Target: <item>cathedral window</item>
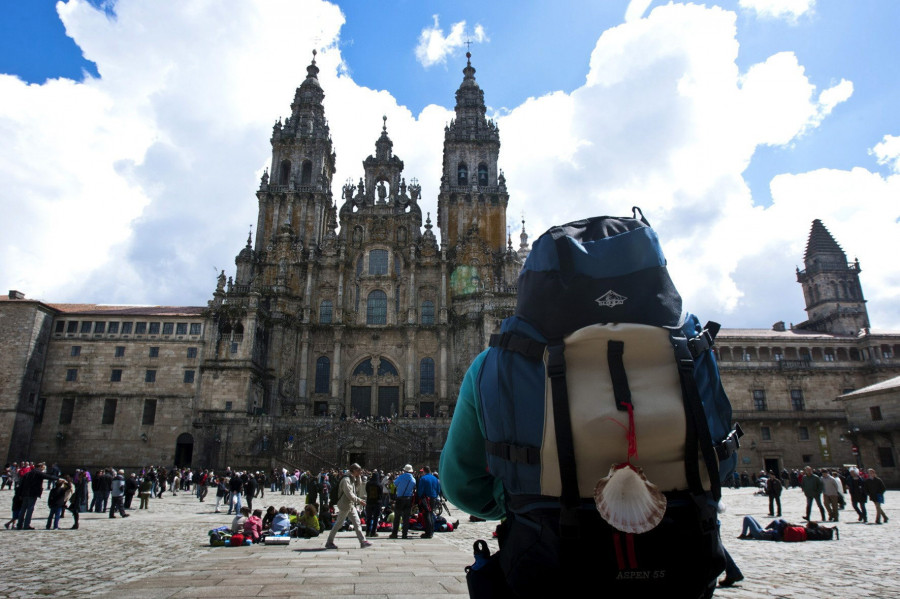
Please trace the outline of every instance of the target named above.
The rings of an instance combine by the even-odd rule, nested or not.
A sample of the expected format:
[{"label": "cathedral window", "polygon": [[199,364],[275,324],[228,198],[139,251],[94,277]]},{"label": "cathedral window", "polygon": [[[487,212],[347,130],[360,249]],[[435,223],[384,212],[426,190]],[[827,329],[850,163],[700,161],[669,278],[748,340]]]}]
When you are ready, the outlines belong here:
[{"label": "cathedral window", "polygon": [[804,402],[803,393],[801,389],[790,389],[791,405],[792,411],[803,411],[805,407]]},{"label": "cathedral window", "polygon": [[478,185],[484,187],[488,186],[488,168],[486,164],[482,163],[478,165]]},{"label": "cathedral window", "polygon": [[798,429],[798,440],[803,441],[808,441],[810,438],[809,431],[808,427],[804,426],[800,426]]},{"label": "cathedral window", "polygon": [[463,162],[458,163],[458,185],[463,186],[468,185],[468,172],[467,165]]},{"label": "cathedral window", "polygon": [[283,160],[280,167],[279,184],[282,185],[288,185],[290,177],[291,163],[289,160]]},{"label": "cathedral window", "polygon": [[238,343],[242,342],[244,333],[244,328],[242,323],[238,323],[235,327],[232,337],[232,342]]},{"label": "cathedral window", "polygon": [[174,323],[168,322],[164,323],[163,324],[163,335],[172,335],[174,331]]},{"label": "cathedral window", "polygon": [[367,302],[367,318],[366,323],[370,325],[382,325],[387,324],[386,320],[387,308],[387,297],[385,292],[381,290],[374,290],[368,295]]},{"label": "cathedral window", "polygon": [[389,360],[381,359],[379,363],[377,374],[380,376],[391,375],[396,376],[400,376],[396,368]]},{"label": "cathedral window", "polygon": [[158,322],[153,322],[149,323],[149,334],[152,335],[158,335],[160,331],[160,323]]},{"label": "cathedral window", "polygon": [[195,375],[195,371],[193,370],[186,370],[185,369],[184,374],[183,382],[186,383],[190,384],[194,383]]},{"label": "cathedral window", "polygon": [[120,323],[118,322],[110,322],[108,326],[107,331],[109,334],[118,334],[119,332],[119,327]]},{"label": "cathedral window", "polygon": [[373,366],[370,358],[358,364],[352,373],[355,376],[372,376],[374,372]]},{"label": "cathedral window", "polygon": [[199,323],[191,323],[190,326],[190,334],[193,335],[197,335],[201,334],[201,326],[203,326]]},{"label": "cathedral window", "polygon": [[121,333],[124,335],[128,335],[132,333],[133,326],[133,322],[123,322],[121,328]]},{"label": "cathedral window", "polygon": [[426,395],[435,394],[435,377],[434,360],[431,358],[423,358],[420,363],[420,394]]},{"label": "cathedral window", "polygon": [[92,321],[83,321],[81,325],[81,328],[80,332],[83,333],[90,333],[92,328]]},{"label": "cathedral window", "polygon": [[331,300],[324,300],[320,303],[319,318],[319,324],[329,324],[332,322],[333,308]]},{"label": "cathedral window", "polygon": [[81,350],[81,346],[72,346],[70,352],[70,356],[72,357],[76,357],[80,356]]},{"label": "cathedral window", "polygon": [[175,333],[176,331],[176,335],[186,335],[187,333],[187,323],[177,323]]},{"label": "cathedral window", "polygon": [[761,435],[761,439],[764,441],[772,441],[771,432],[771,428],[763,425],[760,429]]},{"label": "cathedral window", "polygon": [[421,311],[421,324],[426,325],[433,325],[435,321],[435,315],[434,304],[431,300],[426,300],[422,302]]},{"label": "cathedral window", "polygon": [[57,321],[55,324],[55,333],[56,333],[60,334],[64,332],[65,328],[65,321]]},{"label": "cathedral window", "polygon": [[115,354],[114,354],[116,358],[124,357],[125,355],[125,350],[126,350],[125,346],[116,346],[115,349]]},{"label": "cathedral window", "polygon": [[312,185],[312,163],[309,159],[302,162],[301,177],[301,185]]},{"label": "cathedral window", "polygon": [[148,383],[155,383],[156,377],[156,370],[149,369],[145,371],[145,382]]},{"label": "cathedral window", "polygon": [[110,382],[121,382],[122,376],[122,369],[112,369],[110,377]]},{"label": "cathedral window", "polygon": [[159,355],[159,346],[149,347],[149,357],[152,358],[157,358]]},{"label": "cathedral window", "polygon": [[329,389],[330,369],[330,363],[329,358],[322,356],[316,361],[315,382],[315,393],[328,393]]},{"label": "cathedral window", "polygon": [[78,326],[78,321],[68,321],[67,326],[66,332],[70,334],[73,334],[77,332]]},{"label": "cathedral window", "polygon": [[369,254],[369,270],[368,268],[369,275],[386,275],[388,272],[388,252],[385,250],[375,249],[377,250],[371,250]]},{"label": "cathedral window", "polygon": [[77,380],[77,376],[78,372],[77,369],[67,369],[66,374],[66,382],[76,382]]},{"label": "cathedral window", "polygon": [[99,322],[95,322],[94,329],[94,333],[97,334],[102,334],[105,332],[106,326],[106,322],[104,321],[97,321]]},{"label": "cathedral window", "polygon": [[766,403],[766,397],[765,390],[761,389],[754,389],[752,393],[754,408],[757,411],[766,411],[767,408]]},{"label": "cathedral window", "polygon": [[188,347],[186,351],[186,355],[187,359],[196,359],[197,357],[198,352],[198,348],[196,347]]}]

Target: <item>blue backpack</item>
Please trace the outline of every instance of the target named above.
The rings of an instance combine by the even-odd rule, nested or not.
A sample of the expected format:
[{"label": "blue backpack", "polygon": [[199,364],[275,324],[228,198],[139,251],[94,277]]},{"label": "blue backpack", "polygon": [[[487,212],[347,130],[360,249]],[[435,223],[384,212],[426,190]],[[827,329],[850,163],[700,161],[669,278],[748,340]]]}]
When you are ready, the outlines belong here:
[{"label": "blue backpack", "polygon": [[[721,494],[721,483],[735,468],[741,427],[731,425],[731,407],[722,387],[712,346],[720,325],[711,322],[702,327],[696,317],[682,310],[682,301],[669,276],[658,238],[637,207],[631,217],[596,217],[551,228],[536,241],[519,278],[516,314],[503,322],[500,334],[493,335],[478,378],[489,471],[504,482],[508,516],[501,538],[500,562],[509,585],[520,594],[533,595],[557,578],[547,573],[557,571],[563,576],[591,573],[607,597],[678,589],[679,597],[709,596],[726,562],[717,529],[716,506]],[[631,528],[631,506],[615,506],[626,522],[600,514],[601,491],[616,471],[629,466],[661,493],[654,525]],[[641,484],[634,474],[627,484]]]}]

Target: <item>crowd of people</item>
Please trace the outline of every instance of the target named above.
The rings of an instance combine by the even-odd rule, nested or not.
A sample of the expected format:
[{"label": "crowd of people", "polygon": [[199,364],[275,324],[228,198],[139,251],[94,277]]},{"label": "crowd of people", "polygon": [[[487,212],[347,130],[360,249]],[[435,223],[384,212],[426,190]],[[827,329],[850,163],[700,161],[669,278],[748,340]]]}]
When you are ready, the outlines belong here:
[{"label": "crowd of people", "polygon": [[[411,528],[424,531],[420,538],[430,538],[435,532],[435,511],[442,499],[439,479],[426,465],[415,472],[410,464],[397,471],[365,470],[353,463],[348,470],[322,469],[317,473],[283,468],[269,471],[239,471],[228,468],[221,472],[204,469],[149,466],[129,473],[113,467],[95,470],[77,469],[71,475],[62,473],[55,463],[49,468],[43,463],[8,463],[0,474],[0,488],[13,490],[12,513],[4,527],[31,530],[35,508],[47,490],[47,529],[59,529],[61,519],[69,512],[73,520],[72,529],[79,529],[79,515],[86,512],[109,513],[109,518],[128,517],[136,495],[140,502],[137,510],[150,509],[151,500],[162,499],[166,494],[193,493],[199,502],[205,502],[211,491],[215,496],[214,513],[223,510],[235,515],[231,525],[232,532],[241,532],[256,543],[267,532],[288,533],[292,536],[310,538],[330,530],[327,547],[333,548],[335,534],[342,529],[354,529],[363,547],[369,546],[367,539],[389,530],[391,537],[410,538]],[[263,500],[267,491],[284,496],[280,503],[288,504],[294,501],[285,496],[301,496],[303,506],[271,505],[264,510],[253,508],[254,499]]]},{"label": "crowd of people", "polygon": [[871,500],[875,514],[875,524],[888,523],[888,517],[882,508],[886,486],[873,467],[865,470],[854,467],[835,469],[817,469],[807,466],[802,470],[789,472],[785,469],[780,474],[770,471],[754,475],[756,485],[769,501],[769,516],[782,517],[781,495],[785,489],[798,488],[803,491],[806,501],[804,520],[810,521],[813,503],[817,507],[822,521],[836,522],[840,521],[840,511],[844,509],[848,498],[860,522],[868,523],[869,519],[867,504]]},{"label": "crowd of people", "polygon": [[[323,469],[316,474],[308,471],[282,469],[269,472],[244,472],[227,470],[210,482],[216,489],[216,513],[222,505],[235,515],[230,527],[232,534],[241,534],[242,538],[257,542],[269,534],[288,534],[295,537],[312,538],[329,531],[326,549],[336,548],[334,541],[338,531],[347,529],[355,532],[362,548],[372,544],[367,539],[389,530],[390,537],[409,539],[412,528],[421,529],[424,533],[418,538],[431,538],[435,531],[435,512],[442,499],[439,478],[426,465],[417,472],[408,464],[398,471],[364,470],[357,464],[351,464],[346,471]],[[263,497],[267,487],[270,492],[288,496],[301,496],[304,504],[301,509],[285,505],[268,507],[265,513],[252,507],[252,498]],[[285,497],[283,502],[291,502]]]}]

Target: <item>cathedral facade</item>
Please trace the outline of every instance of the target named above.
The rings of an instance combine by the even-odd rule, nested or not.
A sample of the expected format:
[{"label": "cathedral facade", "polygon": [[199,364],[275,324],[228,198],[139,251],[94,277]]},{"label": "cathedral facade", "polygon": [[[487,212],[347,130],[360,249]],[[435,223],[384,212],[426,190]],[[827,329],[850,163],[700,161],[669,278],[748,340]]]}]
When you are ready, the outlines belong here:
[{"label": "cathedral facade", "polygon": [[[464,371],[515,306],[517,276],[529,251],[524,230],[517,250],[507,235],[508,187],[499,166],[500,132],[487,116],[483,93],[468,60],[456,96],[455,117],[446,127],[436,223],[420,209],[422,190],[392,146],[386,118],[355,183],[344,184],[336,201],[332,193],[335,158],[314,59],[292,101],[290,115],[272,128],[272,158],[256,193],[259,211],[254,233],[236,257],[234,275],[220,274],[210,302],[204,307],[120,307],[39,302],[12,291],[0,306],[0,444],[8,462],[35,457],[67,467],[172,464],[217,468],[282,466],[315,468],[359,462],[368,467],[394,468],[406,463],[437,463]],[[807,303],[808,320],[793,327],[778,323],[770,330],[722,329],[717,348],[724,384],[746,434],[740,467],[749,470],[862,462],[885,468],[885,478],[896,478],[894,433],[878,428],[852,430],[839,398],[900,374],[900,334],[874,331],[869,324],[856,261],[852,263],[821,222],[813,222],[803,270],[796,273]]]}]

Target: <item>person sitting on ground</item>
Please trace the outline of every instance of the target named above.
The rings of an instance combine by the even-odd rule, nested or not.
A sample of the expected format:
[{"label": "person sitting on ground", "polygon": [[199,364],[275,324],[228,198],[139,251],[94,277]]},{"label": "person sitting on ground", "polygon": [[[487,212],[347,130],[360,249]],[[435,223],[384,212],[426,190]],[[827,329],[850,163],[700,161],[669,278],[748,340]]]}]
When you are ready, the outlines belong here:
[{"label": "person sitting on ground", "polygon": [[297,519],[297,521],[293,536],[309,539],[318,536],[321,531],[321,525],[317,516],[317,508],[315,504],[306,504],[301,514]]},{"label": "person sitting on ground", "polygon": [[248,538],[254,543],[258,543],[263,530],[261,517],[263,512],[257,508],[246,520],[243,525],[243,532],[245,539]]},{"label": "person sitting on ground", "polygon": [[265,514],[262,519],[262,526],[264,530],[269,530],[275,517],[277,513],[275,506],[269,506]]},{"label": "person sitting on ground", "polygon": [[243,506],[238,514],[236,514],[233,520],[231,525],[231,529],[233,534],[242,532],[245,523],[250,516],[250,512],[249,507]]},{"label": "person sitting on ground", "polygon": [[279,509],[279,513],[275,515],[271,527],[271,533],[278,535],[288,533],[290,530],[290,521],[287,508],[283,506]]}]

